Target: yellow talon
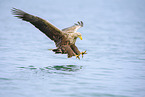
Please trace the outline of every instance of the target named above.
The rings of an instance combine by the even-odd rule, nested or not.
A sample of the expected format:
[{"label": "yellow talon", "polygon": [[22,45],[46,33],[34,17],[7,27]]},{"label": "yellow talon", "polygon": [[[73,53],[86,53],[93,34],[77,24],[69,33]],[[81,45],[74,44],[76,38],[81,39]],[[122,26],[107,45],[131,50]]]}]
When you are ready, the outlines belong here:
[{"label": "yellow talon", "polygon": [[86,54],[87,54],[85,50],[84,52],[81,52],[82,57],[83,59],[83,55]]},{"label": "yellow talon", "polygon": [[77,59],[78,58],[80,61],[80,56],[79,58],[80,55],[75,55]]}]

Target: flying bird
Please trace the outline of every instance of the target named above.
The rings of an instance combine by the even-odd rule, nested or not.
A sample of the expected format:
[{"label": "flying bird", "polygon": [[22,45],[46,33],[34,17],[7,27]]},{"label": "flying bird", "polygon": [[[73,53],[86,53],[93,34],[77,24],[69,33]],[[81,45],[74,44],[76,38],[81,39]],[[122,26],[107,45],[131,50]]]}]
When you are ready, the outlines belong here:
[{"label": "flying bird", "polygon": [[50,23],[48,21],[36,16],[32,15],[21,10],[20,9],[12,8],[12,14],[16,16],[14,17],[18,17],[18,18],[31,23],[33,25],[46,35],[48,37],[55,42],[56,47],[57,47],[56,49],[52,49],[52,51],[56,53],[67,54],[68,58],[71,58],[72,56],[76,56],[76,58],[80,59],[80,57],[78,56],[82,55],[82,58],[84,54],[87,54],[86,51],[82,52],[81,53],[75,44],[77,38],[80,38],[82,41],[82,36],[80,32],[76,32],[79,28],[83,27],[83,22],[81,21],[77,23],[76,23],[72,26],[61,30],[56,27]]}]

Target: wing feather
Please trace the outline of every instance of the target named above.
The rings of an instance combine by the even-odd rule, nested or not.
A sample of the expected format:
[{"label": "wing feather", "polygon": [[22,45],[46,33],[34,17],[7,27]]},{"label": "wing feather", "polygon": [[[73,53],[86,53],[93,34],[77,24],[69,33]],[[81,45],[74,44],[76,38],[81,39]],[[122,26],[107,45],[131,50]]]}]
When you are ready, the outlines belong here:
[{"label": "wing feather", "polygon": [[47,21],[39,17],[31,15],[21,10],[14,8],[12,10],[12,14],[16,16],[14,17],[17,17],[23,20],[31,23],[32,24],[41,31],[52,40],[54,40],[54,41],[57,45],[59,41],[60,43],[60,39],[63,38],[64,38],[63,32]]},{"label": "wing feather", "polygon": [[66,28],[62,29],[62,31],[67,32],[76,32],[79,28],[83,27],[83,22],[81,21],[77,23],[76,22],[73,26]]}]

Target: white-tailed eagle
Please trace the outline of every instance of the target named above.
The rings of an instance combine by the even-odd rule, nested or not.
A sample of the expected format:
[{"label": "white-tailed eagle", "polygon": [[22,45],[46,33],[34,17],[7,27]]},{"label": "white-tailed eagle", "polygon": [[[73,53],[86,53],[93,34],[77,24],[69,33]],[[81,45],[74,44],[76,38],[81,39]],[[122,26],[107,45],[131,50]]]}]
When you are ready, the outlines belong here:
[{"label": "white-tailed eagle", "polygon": [[33,25],[46,35],[48,37],[55,42],[57,48],[51,50],[55,52],[56,53],[67,54],[69,58],[73,56],[75,56],[80,59],[79,57],[81,53],[82,57],[84,53],[85,55],[86,53],[86,51],[82,52],[79,51],[75,44],[76,40],[79,37],[82,41],[82,37],[81,33],[77,32],[76,32],[79,28],[83,27],[83,23],[82,21],[77,23],[72,26],[61,30],[57,28],[53,25],[47,21],[39,17],[35,16],[34,16],[23,11],[15,8],[12,9],[12,14],[16,16],[14,17],[18,17],[18,18],[31,23]]}]

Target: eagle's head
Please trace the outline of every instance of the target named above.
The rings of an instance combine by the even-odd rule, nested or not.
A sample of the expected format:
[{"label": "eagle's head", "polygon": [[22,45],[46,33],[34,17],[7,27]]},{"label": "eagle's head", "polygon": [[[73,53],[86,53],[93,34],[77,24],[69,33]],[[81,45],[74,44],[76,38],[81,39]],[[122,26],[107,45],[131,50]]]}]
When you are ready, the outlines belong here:
[{"label": "eagle's head", "polygon": [[76,33],[71,33],[71,35],[69,35],[69,39],[71,43],[75,44],[77,38],[80,38],[82,41],[82,36],[80,32],[74,32]]},{"label": "eagle's head", "polygon": [[75,39],[80,38],[82,41],[82,36],[80,32],[77,32],[73,33],[74,40]]}]

